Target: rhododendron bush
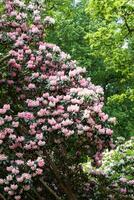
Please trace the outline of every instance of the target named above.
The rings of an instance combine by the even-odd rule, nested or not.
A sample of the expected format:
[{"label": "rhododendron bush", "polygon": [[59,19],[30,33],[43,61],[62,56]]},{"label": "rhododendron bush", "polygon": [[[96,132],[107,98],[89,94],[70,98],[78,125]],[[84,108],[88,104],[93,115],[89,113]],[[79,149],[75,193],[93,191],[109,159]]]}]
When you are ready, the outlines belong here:
[{"label": "rhododendron bush", "polygon": [[89,173],[90,177],[90,181],[92,178],[92,184],[96,182],[98,184],[93,184],[95,185],[91,187],[91,186],[88,182],[88,188],[93,189],[92,190],[93,195],[93,199],[106,199],[113,200],[111,199],[121,200],[119,199],[128,200],[133,200],[134,198],[134,138],[129,139],[131,140],[125,142],[124,144],[120,144],[115,150],[111,150],[110,152],[105,152],[103,157],[102,166],[98,169],[93,169],[90,165],[90,163],[86,163],[88,164],[88,169],[85,170]]},{"label": "rhododendron bush", "polygon": [[[0,184],[1,198],[12,199],[26,199],[33,198],[40,199],[44,195],[43,199],[68,199],[72,200],[79,199],[89,199],[85,192],[85,183],[88,179],[83,173],[80,163],[88,156],[93,159],[93,163],[100,167],[103,149],[113,147],[111,137],[112,133],[111,126],[115,121],[115,118],[110,118],[103,111],[103,89],[91,83],[90,79],[85,76],[86,70],[78,66],[76,61],[72,61],[69,55],[65,53],[57,46],[44,41],[46,27],[56,22],[51,17],[45,16],[42,5],[37,1],[24,2],[19,0],[7,0],[2,2],[3,14],[0,21],[1,56],[0,61],[1,66],[0,73],[0,94],[1,98],[0,103]],[[28,196],[35,186],[35,194],[31,193],[31,197]],[[39,186],[43,187],[43,191],[37,187]],[[40,198],[38,192],[41,192]]]}]

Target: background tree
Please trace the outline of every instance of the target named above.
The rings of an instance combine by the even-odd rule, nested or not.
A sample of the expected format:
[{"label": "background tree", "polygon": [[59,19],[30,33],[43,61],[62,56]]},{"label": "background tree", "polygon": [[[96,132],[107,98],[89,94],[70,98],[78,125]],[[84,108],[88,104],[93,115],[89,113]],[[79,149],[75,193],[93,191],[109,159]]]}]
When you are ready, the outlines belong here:
[{"label": "background tree", "polygon": [[[105,100],[106,104],[105,108],[109,114],[117,117],[118,122],[115,128],[115,137],[120,135],[127,138],[134,134],[133,119],[133,74],[133,14],[133,7],[130,1],[91,1],[83,0],[74,6],[73,1],[64,1],[55,3],[52,1],[47,4],[49,14],[55,17],[56,24],[48,30],[47,40],[54,43],[57,42],[63,50],[69,52],[71,56],[75,59],[77,58],[78,63],[87,68],[89,76],[91,77],[94,83],[99,84],[104,88],[105,94]],[[84,12],[86,8],[87,14]]]},{"label": "background tree", "polygon": [[134,123],[133,125],[134,117],[133,119],[134,113],[134,64],[133,60],[134,46],[134,16],[133,18],[134,11],[133,4],[131,0],[128,1],[124,0],[113,0],[115,1],[107,0],[109,1],[101,0],[91,0],[86,10],[95,26],[94,25],[95,29],[90,30],[86,37],[92,50],[92,54],[96,57],[101,58],[104,62],[102,69],[104,73],[104,78],[102,84],[105,90],[105,95],[107,99],[107,104],[106,108],[109,113],[114,114],[117,118],[118,122],[117,126],[115,130],[115,134],[120,135],[127,137],[134,135]]}]

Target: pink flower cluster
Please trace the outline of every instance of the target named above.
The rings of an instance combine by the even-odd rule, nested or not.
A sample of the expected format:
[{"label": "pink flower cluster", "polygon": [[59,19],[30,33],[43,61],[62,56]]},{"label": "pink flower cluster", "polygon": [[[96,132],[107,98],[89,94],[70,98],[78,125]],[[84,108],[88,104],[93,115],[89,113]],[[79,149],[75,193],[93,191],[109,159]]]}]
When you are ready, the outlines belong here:
[{"label": "pink flower cluster", "polygon": [[0,108],[0,114],[5,114],[9,109],[10,111],[10,105],[9,104],[5,104],[4,106],[3,104],[3,108]]}]

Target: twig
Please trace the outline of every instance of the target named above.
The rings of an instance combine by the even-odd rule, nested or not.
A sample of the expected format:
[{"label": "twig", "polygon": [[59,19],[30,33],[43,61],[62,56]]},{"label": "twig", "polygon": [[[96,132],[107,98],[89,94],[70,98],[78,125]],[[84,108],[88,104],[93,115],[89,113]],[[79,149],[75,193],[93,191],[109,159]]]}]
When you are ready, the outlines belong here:
[{"label": "twig", "polygon": [[0,152],[1,154],[3,150],[3,146],[0,150]]},{"label": "twig", "polygon": [[124,20],[126,28],[127,28],[129,34],[131,34],[134,30],[134,29],[132,29],[130,28],[128,23],[127,20],[126,16],[124,14],[123,16]]},{"label": "twig", "polygon": [[0,200],[6,200],[4,196],[0,193],[0,197],[3,199]]},{"label": "twig", "polygon": [[40,200],[42,199],[40,195],[39,195],[35,189],[32,189],[33,191],[39,199]]},{"label": "twig", "polygon": [[41,182],[46,189],[58,200],[61,200],[61,198],[48,186],[46,182],[43,181],[43,179],[40,179]]},{"label": "twig", "polygon": [[28,192],[27,195],[30,199],[35,200]]},{"label": "twig", "polygon": [[1,63],[10,57],[10,55],[6,55],[6,56],[0,59],[0,63]]}]

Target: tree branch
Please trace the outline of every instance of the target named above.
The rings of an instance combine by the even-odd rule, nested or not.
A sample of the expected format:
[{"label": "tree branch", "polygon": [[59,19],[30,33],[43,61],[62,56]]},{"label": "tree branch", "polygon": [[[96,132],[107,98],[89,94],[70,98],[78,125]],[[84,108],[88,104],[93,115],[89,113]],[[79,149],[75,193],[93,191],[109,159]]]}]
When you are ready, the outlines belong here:
[{"label": "tree branch", "polygon": [[134,29],[131,29],[128,24],[127,19],[125,15],[123,15],[123,20],[124,18],[125,25],[127,29],[129,34],[131,34],[134,30]]},{"label": "tree branch", "polygon": [[58,169],[57,168],[57,167],[53,161],[52,160],[48,152],[45,151],[46,154],[48,158],[48,163],[49,161],[52,170],[56,178],[59,183],[60,186],[67,195],[69,198],[69,200],[77,200],[77,199],[70,186],[68,185],[70,184],[66,184],[61,181],[61,177]]},{"label": "tree branch", "polygon": [[28,192],[27,195],[31,200],[35,200]]},{"label": "tree branch", "polygon": [[43,199],[41,197],[34,188],[32,189],[34,193],[35,193],[38,198],[38,200],[39,200]]},{"label": "tree branch", "polygon": [[0,200],[6,200],[4,196],[0,193],[0,198],[3,198]]},{"label": "tree branch", "polygon": [[48,186],[46,182],[43,181],[43,179],[40,179],[40,181],[47,190],[58,200],[61,200],[61,198]]},{"label": "tree branch", "polygon": [[10,57],[10,55],[6,55],[6,56],[0,59],[0,64],[2,64],[2,62],[3,62]]}]

